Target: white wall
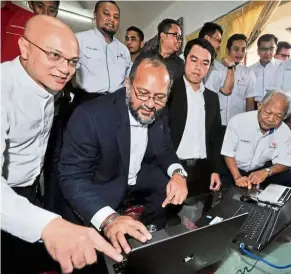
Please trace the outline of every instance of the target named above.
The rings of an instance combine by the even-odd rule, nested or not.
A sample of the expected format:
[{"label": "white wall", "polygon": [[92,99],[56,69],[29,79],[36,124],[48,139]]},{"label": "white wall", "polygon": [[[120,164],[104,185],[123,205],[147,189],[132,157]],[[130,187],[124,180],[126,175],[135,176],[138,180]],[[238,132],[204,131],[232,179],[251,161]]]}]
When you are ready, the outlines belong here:
[{"label": "white wall", "polygon": [[217,18],[225,14],[247,1],[182,1],[178,1],[173,3],[162,13],[157,17],[143,30],[145,35],[145,40],[152,38],[157,32],[157,26],[163,19],[168,18],[177,19],[180,17],[184,17],[184,35],[187,35],[200,28],[204,23],[208,21],[212,21]]}]

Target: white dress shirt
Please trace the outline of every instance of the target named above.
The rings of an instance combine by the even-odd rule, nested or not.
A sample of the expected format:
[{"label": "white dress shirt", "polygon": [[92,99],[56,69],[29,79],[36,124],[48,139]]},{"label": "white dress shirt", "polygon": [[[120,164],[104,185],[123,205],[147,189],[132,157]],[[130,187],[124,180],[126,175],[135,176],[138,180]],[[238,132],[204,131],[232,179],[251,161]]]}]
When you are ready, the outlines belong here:
[{"label": "white dress shirt", "polygon": [[32,185],[39,174],[40,174],[43,163],[49,135],[52,124],[54,112],[54,98],[45,90],[34,81],[25,71],[18,57],[12,61],[1,64],[2,77],[1,86],[1,165],[2,169],[1,184],[1,228],[15,236],[30,242],[34,242],[40,239],[42,231],[47,224],[59,215],[52,213],[33,205],[25,198],[15,193],[11,187],[23,187]]},{"label": "white dress shirt", "polygon": [[250,67],[253,71],[255,73],[256,79],[256,90],[259,95],[256,96],[255,100],[259,102],[260,101],[261,101],[267,92],[267,90],[270,90],[274,88],[272,85],[273,77],[274,77],[278,67],[282,61],[273,58],[267,65],[263,66],[260,62],[260,61],[257,62],[251,66]]},{"label": "white dress shirt", "polygon": [[104,37],[98,29],[94,27],[94,29],[78,33],[76,35],[79,42],[80,50],[80,61],[81,65],[76,72],[76,84],[90,93],[101,93],[108,92],[112,93],[124,86],[125,77],[129,74],[131,60],[129,51],[126,46],[114,37],[111,43],[106,42]]},{"label": "white dress shirt", "polygon": [[178,157],[181,159],[204,159],[207,157],[206,152],[205,126],[205,103],[203,93],[205,88],[202,82],[201,82],[199,90],[194,91],[184,76],[185,88],[186,86],[187,106],[187,115],[185,127],[177,152]]},{"label": "white dress shirt", "polygon": [[258,96],[259,94],[256,90],[256,79],[253,71],[245,66],[241,64],[237,65],[234,75],[234,84],[233,89],[231,94],[227,96],[220,92],[220,90],[223,86],[226,78],[227,72],[227,68],[221,64],[220,66],[216,66],[216,69],[211,71],[207,79],[205,86],[209,89],[214,91],[218,93],[219,98],[221,115],[222,125],[227,125],[230,118],[240,113],[246,112],[246,99]]},{"label": "white dress shirt", "polygon": [[280,164],[291,168],[291,134],[290,130],[286,124],[282,123],[280,127],[275,130],[271,130],[265,134],[262,133],[258,122],[258,111],[251,111],[246,113],[238,114],[229,121],[223,143],[221,154],[230,157],[234,157],[237,163],[237,167],[247,172],[260,168],[268,161],[272,161],[273,164]]},{"label": "white dress shirt", "polygon": [[[145,153],[148,142],[148,129],[147,125],[143,125],[138,122],[132,115],[129,110],[130,130],[130,136],[131,140],[130,145],[130,161],[129,166],[128,185],[135,185],[136,183],[137,175],[140,170],[142,161]],[[104,220],[110,215],[116,212],[111,207],[107,206],[95,213],[90,222],[99,230]],[[169,177],[172,177],[173,171],[179,168],[183,169],[183,173],[187,174],[181,165],[177,163],[170,165],[167,171]]]},{"label": "white dress shirt", "polygon": [[280,89],[290,94],[291,94],[291,59],[281,63],[279,66],[275,75],[273,85],[276,89]]}]

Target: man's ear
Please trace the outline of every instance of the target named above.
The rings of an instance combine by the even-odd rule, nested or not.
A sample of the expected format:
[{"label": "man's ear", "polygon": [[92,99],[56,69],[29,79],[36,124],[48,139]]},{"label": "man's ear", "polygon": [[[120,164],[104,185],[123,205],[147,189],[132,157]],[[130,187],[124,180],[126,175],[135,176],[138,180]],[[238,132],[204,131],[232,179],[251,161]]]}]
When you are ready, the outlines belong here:
[{"label": "man's ear", "polygon": [[140,47],[141,48],[145,47],[144,46],[144,41],[142,41]]},{"label": "man's ear", "polygon": [[28,54],[29,49],[27,48],[29,47],[28,42],[24,37],[20,37],[18,41],[18,43],[20,50],[22,59],[27,60]]},{"label": "man's ear", "polygon": [[128,76],[125,78],[125,85],[126,89],[129,89],[130,87],[130,80]]},{"label": "man's ear", "polygon": [[259,111],[262,107],[262,103],[257,103],[258,109]]}]

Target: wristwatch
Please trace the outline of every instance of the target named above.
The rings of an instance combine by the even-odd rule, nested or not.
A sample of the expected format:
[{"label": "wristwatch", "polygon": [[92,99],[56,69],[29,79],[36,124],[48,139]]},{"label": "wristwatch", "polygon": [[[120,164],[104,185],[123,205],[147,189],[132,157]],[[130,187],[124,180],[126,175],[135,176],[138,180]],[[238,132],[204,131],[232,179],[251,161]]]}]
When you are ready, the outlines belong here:
[{"label": "wristwatch", "polygon": [[187,174],[183,169],[179,168],[177,169],[175,169],[172,174],[172,178],[173,176],[173,175],[177,173],[178,174],[182,177],[182,178],[187,179]]},{"label": "wristwatch", "polygon": [[272,171],[271,168],[265,168],[266,172],[267,170],[268,176],[270,176],[272,175]]},{"label": "wristwatch", "polygon": [[236,67],[235,63],[234,65],[229,66],[226,68],[231,69],[235,69]]}]

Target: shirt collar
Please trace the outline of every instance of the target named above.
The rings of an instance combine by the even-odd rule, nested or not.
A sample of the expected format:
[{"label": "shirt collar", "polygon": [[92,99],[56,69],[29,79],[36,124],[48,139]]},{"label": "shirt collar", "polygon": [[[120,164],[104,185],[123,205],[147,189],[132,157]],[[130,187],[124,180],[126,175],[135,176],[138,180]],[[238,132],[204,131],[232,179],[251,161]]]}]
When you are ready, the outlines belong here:
[{"label": "shirt collar", "polygon": [[184,75],[183,77],[186,87],[186,89],[189,89],[196,92],[200,92],[203,93],[205,89],[204,85],[202,81],[200,83],[200,88],[197,90],[193,90],[193,89],[188,81],[185,77]]},{"label": "shirt collar", "polygon": [[15,74],[16,74],[18,79],[21,81],[23,86],[25,86],[25,91],[28,92],[32,92],[36,94],[40,97],[46,99],[47,99],[53,96],[46,90],[35,82],[28,74],[23,67],[20,61],[20,57],[18,56],[11,62],[14,62],[14,66],[16,71]]},{"label": "shirt collar", "polygon": [[132,115],[130,110],[128,109],[129,116],[130,126],[137,127],[142,127],[146,128],[147,126],[148,125],[143,125],[132,116],[134,115]]},{"label": "shirt collar", "polygon": [[113,38],[111,42],[111,43],[107,43],[104,36],[103,35],[97,28],[98,27],[94,27],[94,31],[95,35],[101,39],[102,39],[103,42],[107,44],[111,44],[112,43],[116,41],[116,39],[114,35]]}]

